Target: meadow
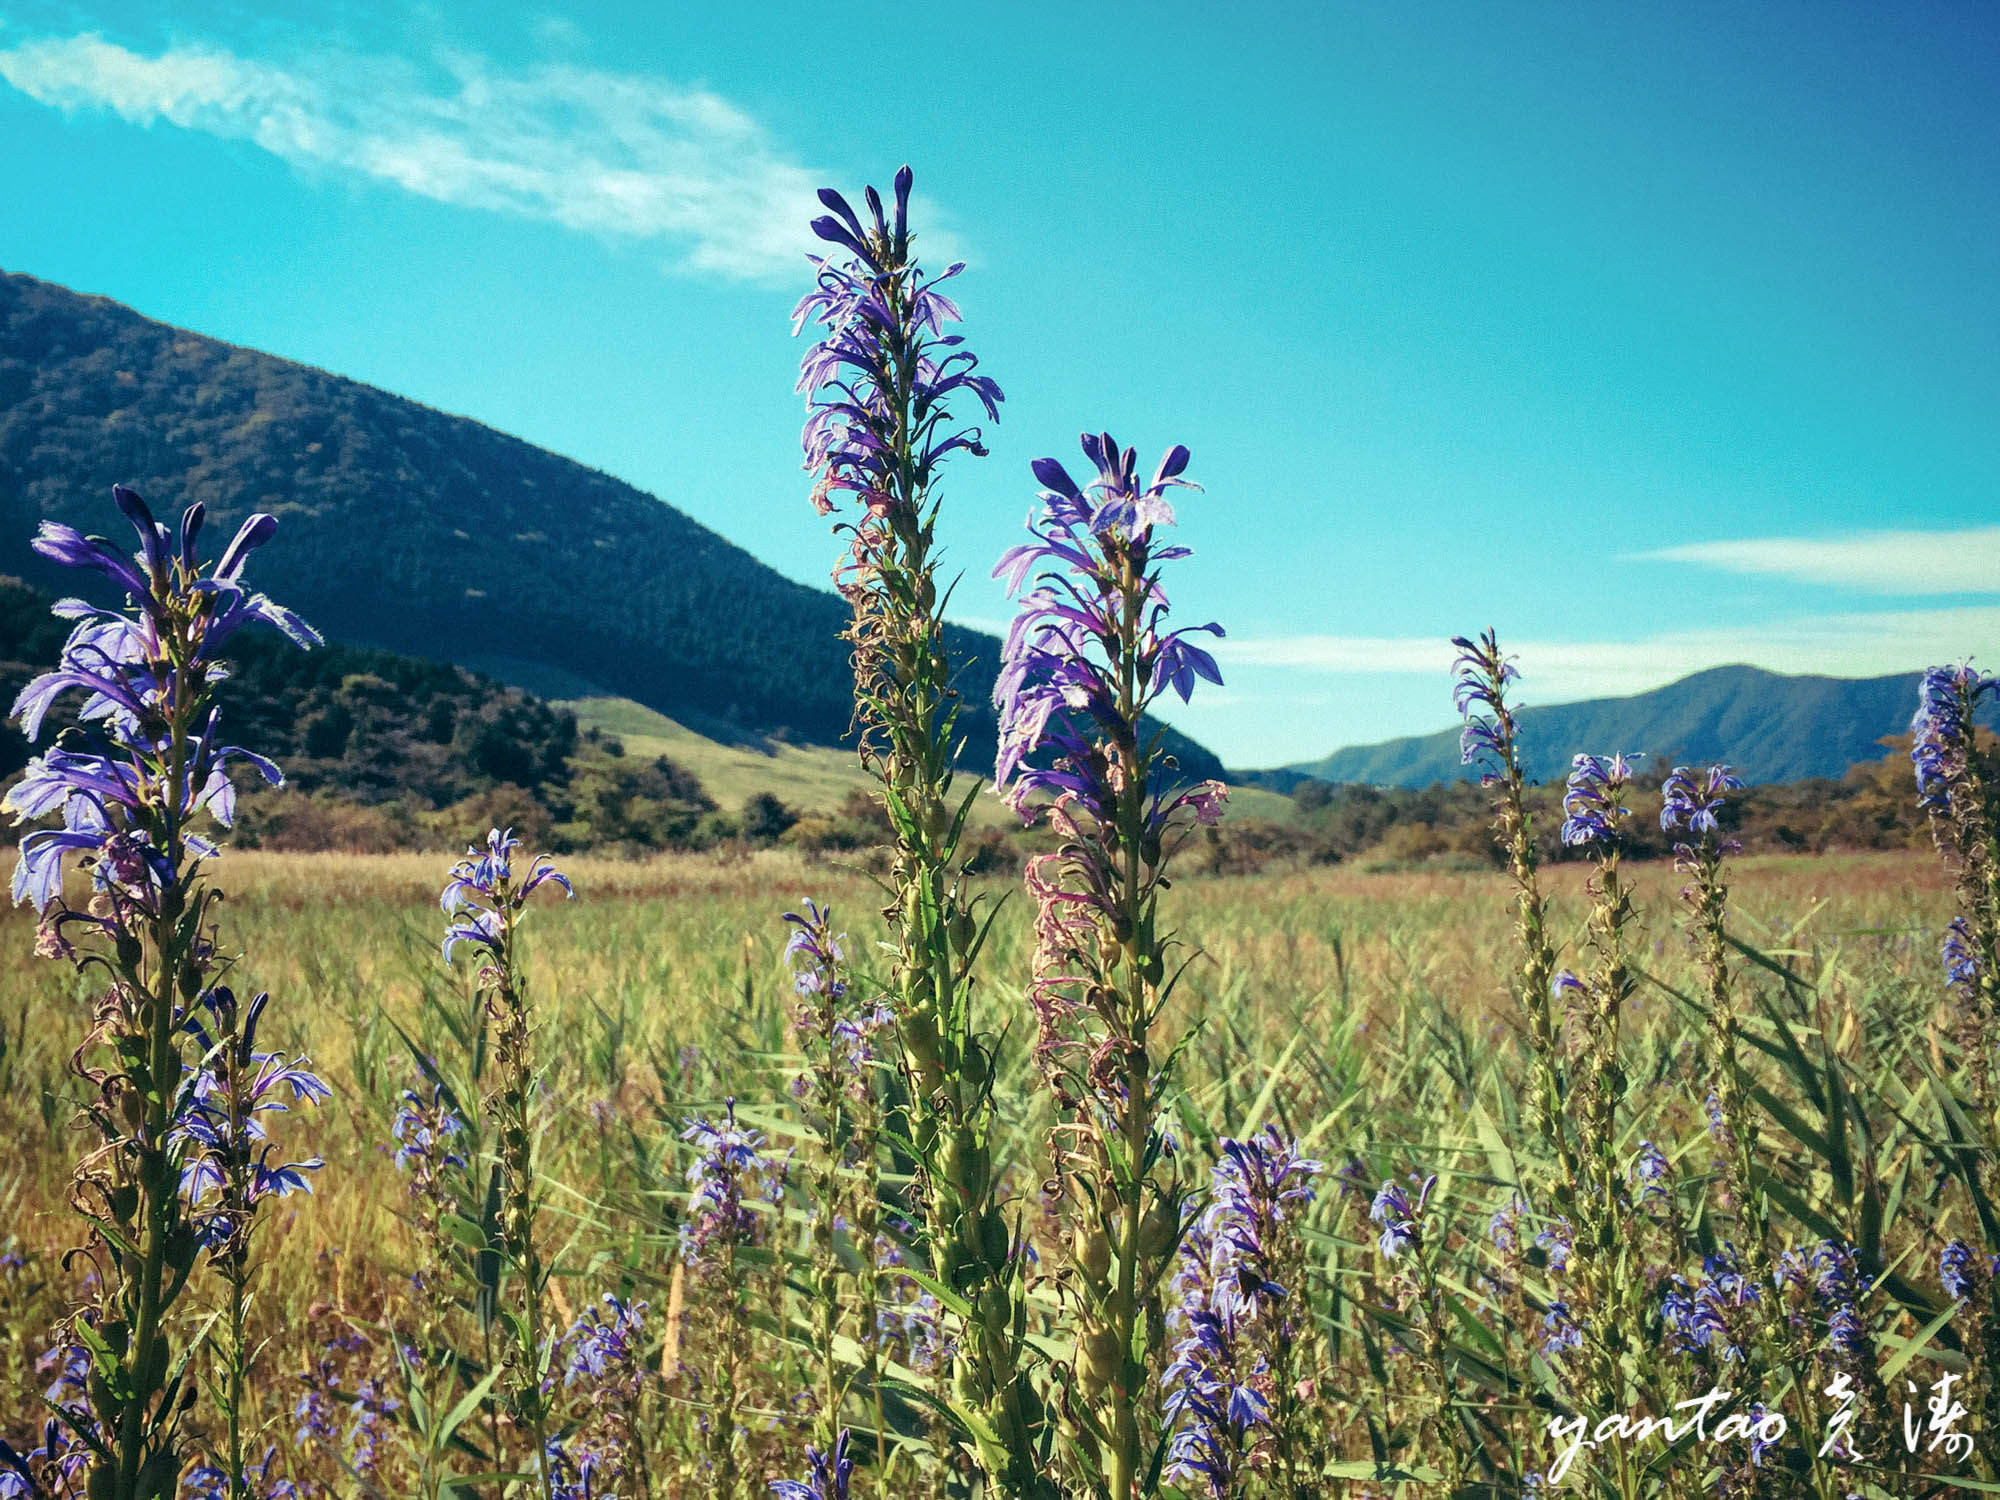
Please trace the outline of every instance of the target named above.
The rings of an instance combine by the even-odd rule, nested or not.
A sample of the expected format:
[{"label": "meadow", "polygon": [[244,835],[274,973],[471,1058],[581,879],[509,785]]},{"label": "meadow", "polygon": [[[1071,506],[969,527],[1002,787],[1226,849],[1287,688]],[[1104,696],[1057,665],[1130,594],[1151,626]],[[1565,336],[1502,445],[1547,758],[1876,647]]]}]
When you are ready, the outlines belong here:
[{"label": "meadow", "polygon": [[[1512,1200],[1530,1150],[1520,1016],[1504,982],[1515,940],[1505,874],[1366,874],[1326,870],[1183,881],[1167,908],[1196,959],[1177,1002],[1202,1017],[1184,1082],[1195,1129],[1242,1140],[1272,1122],[1353,1182],[1330,1178],[1305,1221],[1325,1386],[1314,1405],[1350,1478],[1373,1466],[1376,1446],[1399,1432],[1425,1398],[1412,1354],[1396,1350],[1399,1300],[1367,1208],[1380,1181],[1439,1173],[1428,1207],[1467,1317],[1467,1356],[1509,1370],[1509,1387],[1465,1391],[1489,1419],[1544,1447],[1548,1407],[1502,1319],[1512,1277],[1489,1224]],[[460,1076],[477,1007],[466,978],[440,962],[435,857],[230,854],[228,925],[249,956],[234,983],[277,995],[266,1045],[310,1059],[333,1098],[278,1129],[281,1141],[325,1158],[311,1197],[290,1197],[268,1225],[254,1301],[256,1446],[276,1441],[307,1493],[411,1494],[418,1460],[394,1345],[425,1315],[410,1282],[427,1257],[410,1175],[393,1164],[404,1090],[423,1087],[413,1048]],[[811,1149],[790,1082],[806,1066],[789,1027],[793,994],[780,914],[810,896],[832,906],[859,962],[884,938],[878,888],[860,872],[771,850],[738,860],[696,855],[566,864],[579,899],[539,911],[529,932],[543,1073],[541,1169],[557,1186],[549,1201],[552,1299],[565,1326],[607,1292],[651,1309],[642,1363],[658,1371],[671,1300],[699,1319],[699,1297],[676,1285],[690,1159],[686,1121],[720,1116],[726,1094],[777,1155]],[[1932,857],[1917,853],[1749,859],[1733,875],[1737,930],[1776,966],[1749,979],[1819,1067],[1895,1110],[1856,1118],[1848,1173],[1809,1162],[1795,1179],[1802,1213],[1859,1232],[1852,1174],[1886,1186],[1876,1228],[1882,1262],[1919,1287],[1964,1213],[1941,1205],[1926,1160],[1924,1097],[1940,1024],[1934,936],[1950,913],[1951,888]],[[13,961],[0,971],[0,1125],[11,1148],[0,1175],[7,1269],[0,1295],[0,1388],[25,1393],[74,1283],[61,1258],[76,1239],[66,1200],[80,1097],[66,1064],[89,991],[60,966]],[[1675,918],[1680,874],[1653,864],[1634,881],[1643,982],[1631,1003],[1632,1110],[1620,1149],[1655,1141],[1697,1196],[1710,1176],[1697,966]],[[787,1201],[765,1242],[775,1289],[757,1322],[759,1376],[745,1396],[749,1494],[796,1469],[814,1427],[805,1332],[814,1302],[807,1204]],[[1000,1090],[1000,1169],[1030,1198],[1044,1173],[1049,1115],[1027,1054],[1031,908],[1016,897],[997,922],[980,993],[984,1022],[1009,1036]],[[651,1438],[664,1493],[707,1493],[700,1392],[670,1391],[662,1378]],[[910,1457],[857,1493],[942,1492],[952,1471],[933,1459],[929,1427],[905,1410]],[[1927,1330],[1920,1369],[1954,1352],[1918,1292],[1883,1298],[1877,1323],[1888,1348]],[[1580,866],[1550,880],[1565,949],[1580,940],[1589,903]],[[35,941],[31,914],[0,916],[0,943],[24,955]],[[1787,1109],[1811,1108],[1773,1065],[1768,1083]],[[477,1317],[461,1306],[453,1328],[477,1352]],[[25,1451],[33,1424],[17,1405],[9,1434]],[[337,1414],[308,1422],[318,1399]]]}]

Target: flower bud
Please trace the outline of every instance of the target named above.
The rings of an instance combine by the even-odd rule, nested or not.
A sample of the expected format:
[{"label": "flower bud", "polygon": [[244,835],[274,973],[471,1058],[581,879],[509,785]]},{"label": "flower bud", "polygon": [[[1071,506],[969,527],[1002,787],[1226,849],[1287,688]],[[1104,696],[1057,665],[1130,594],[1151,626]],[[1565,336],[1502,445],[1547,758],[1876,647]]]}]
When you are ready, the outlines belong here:
[{"label": "flower bud", "polygon": [[1156,1198],[1149,1208],[1141,1227],[1140,1248],[1142,1257],[1157,1259],[1167,1254],[1178,1235],[1180,1217],[1177,1206],[1164,1198]]},{"label": "flower bud", "polygon": [[1101,1283],[1108,1274],[1111,1260],[1110,1244],[1100,1229],[1092,1224],[1078,1223],[1072,1232],[1072,1256],[1077,1265],[1092,1282]]},{"label": "flower bud", "polygon": [[1104,1390],[1110,1383],[1120,1361],[1119,1342],[1114,1332],[1106,1328],[1096,1328],[1083,1335],[1078,1344],[1078,1377],[1086,1391],[1094,1396]]}]

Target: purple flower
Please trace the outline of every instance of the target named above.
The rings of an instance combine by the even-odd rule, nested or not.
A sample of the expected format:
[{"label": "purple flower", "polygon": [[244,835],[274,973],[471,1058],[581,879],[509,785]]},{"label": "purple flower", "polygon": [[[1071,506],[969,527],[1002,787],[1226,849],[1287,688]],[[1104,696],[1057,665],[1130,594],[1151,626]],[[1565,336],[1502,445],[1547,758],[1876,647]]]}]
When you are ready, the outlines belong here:
[{"label": "purple flower", "polygon": [[182,1026],[203,1050],[200,1060],[185,1072],[176,1102],[176,1118],[168,1139],[181,1156],[181,1190],[192,1210],[196,1235],[213,1252],[240,1248],[252,1214],[262,1200],[312,1190],[305,1174],[325,1166],[318,1157],[296,1162],[277,1161],[262,1118],[301,1103],[317,1105],[332,1097],[329,1086],[309,1069],[309,1059],[256,1050],[256,1033],[269,996],[261,992],[240,1013],[232,990],[216,985],[201,995],[198,1008]]},{"label": "purple flower", "polygon": [[[869,189],[870,222],[864,223],[840,194],[822,189],[821,200],[834,214],[813,221],[813,231],[846,254],[812,258],[817,284],[793,310],[794,335],[811,322],[825,332],[804,354],[797,390],[807,397],[808,417],[801,437],[806,469],[817,476],[813,499],[821,514],[832,512],[835,492],[852,493],[875,521],[920,504],[941,460],[957,449],[983,456],[980,430],[955,424],[950,406],[961,396],[977,402],[990,420],[997,420],[1002,393],[958,335],[945,332],[962,314],[940,287],[964,269],[959,262],[930,279],[910,256],[907,210],[911,173],[907,166],[897,173],[895,222],[884,219],[879,196]],[[856,563],[868,568],[865,524],[857,528]]]},{"label": "purple flower", "polygon": [[567,1440],[551,1436],[545,1445],[546,1468],[554,1500],[607,1500],[597,1483],[606,1466],[605,1458],[583,1435],[573,1435]]},{"label": "purple flower", "polygon": [[1727,1147],[1733,1147],[1734,1142],[1720,1098],[1716,1091],[1711,1089],[1705,1097],[1704,1106],[1711,1136],[1717,1143]]},{"label": "purple flower", "polygon": [[1305,1156],[1297,1143],[1282,1136],[1275,1125],[1267,1125],[1263,1131],[1247,1140],[1223,1139],[1212,1175],[1213,1205],[1226,1216],[1246,1225],[1281,1221],[1294,1217],[1295,1210],[1314,1201],[1313,1181],[1326,1170],[1323,1163]]},{"label": "purple flower", "polygon": [[796,929],[789,938],[785,952],[786,961],[793,974],[795,993],[802,999],[812,999],[829,990],[835,1002],[844,997],[846,988],[839,975],[844,956],[841,939],[833,934],[831,908],[822,908],[809,897],[804,903],[806,915],[790,912],[783,913],[782,920]]},{"label": "purple flower", "polygon": [[88,1381],[91,1368],[90,1357],[83,1347],[74,1343],[61,1343],[48,1348],[36,1361],[36,1375],[50,1379],[42,1394],[44,1402],[66,1412],[88,1412]]},{"label": "purple flower", "polygon": [[1995,681],[1966,664],[1956,667],[1934,667],[1923,673],[1919,686],[1919,704],[1911,724],[1913,743],[1911,754],[1921,806],[1941,813],[1949,811],[1952,787],[1965,770],[1973,747],[1975,714],[1982,699],[1995,690]]},{"label": "purple flower", "polygon": [[1856,1360],[1870,1355],[1870,1337],[1860,1304],[1871,1288],[1873,1281],[1860,1271],[1852,1246],[1828,1239],[1812,1251],[1807,1261],[1807,1274],[1827,1319],[1829,1345],[1836,1353]]},{"label": "purple flower", "polygon": [[1172,1431],[1168,1452],[1167,1478],[1205,1481],[1215,1496],[1228,1496],[1248,1454],[1252,1429],[1269,1421],[1268,1377],[1274,1351],[1292,1333],[1281,1312],[1289,1292],[1273,1278],[1285,1254],[1279,1239],[1296,1234],[1296,1221],[1314,1197],[1313,1180],[1325,1170],[1271,1126],[1247,1140],[1224,1140],[1212,1176],[1212,1200],[1183,1235],[1173,1287],[1178,1299],[1167,1315],[1176,1339],[1165,1381],[1171,1389],[1164,1410]]},{"label": "purple flower", "polygon": [[252,517],[215,570],[204,573],[193,552],[204,510],[197,504],[185,513],[176,542],[134,492],[119,486],[113,499],[139,535],[141,551],[129,560],[107,542],[46,521],[32,546],[52,561],[97,572],[117,583],[128,599],[123,611],[105,610],[78,599],[59,600],[53,613],[75,623],[54,669],[29,681],[12,705],[27,739],[39,739],[48,711],[69,692],[83,694],[73,743],[52,748],[35,758],[1,804],[17,824],[60,812],[64,826],[25,835],[12,884],[13,899],[45,910],[60,900],[65,864],[90,866],[97,889],[148,909],[158,889],[179,877],[170,857],[208,858],[217,848],[184,826],[204,813],[225,828],[234,817],[235,791],[225,770],[230,760],[244,760],[275,785],[281,778],[271,762],[220,742],[209,693],[225,674],[217,655],[236,630],[253,621],[277,627],[303,646],[317,645],[319,637],[288,611],[244,590],[238,581],[244,556],[276,529],[272,517]]},{"label": "purple flower", "polygon": [[611,1294],[604,1294],[602,1309],[589,1308],[574,1322],[565,1337],[568,1352],[565,1374],[565,1384],[587,1379],[594,1382],[626,1381],[645,1372],[638,1364],[643,1334],[644,1303],[627,1304]]},{"label": "purple flower", "polygon": [[311,1445],[331,1446],[337,1442],[340,1436],[336,1413],[327,1393],[315,1385],[309,1385],[295,1404],[293,1414],[295,1426],[294,1443],[302,1448]]},{"label": "purple flower", "polygon": [[[247,1495],[253,1500],[299,1500],[301,1492],[292,1481],[271,1476],[271,1470],[277,1455],[276,1446],[267,1448],[261,1459],[247,1464],[244,1475]],[[236,1493],[227,1471],[210,1462],[204,1462],[189,1470],[181,1480],[183,1500],[232,1500]]]},{"label": "purple flower", "polygon": [[0,1500],[42,1500],[43,1496],[78,1494],[92,1455],[91,1440],[97,1436],[97,1423],[87,1390],[92,1367],[88,1353],[76,1343],[62,1343],[47,1349],[36,1362],[36,1374],[51,1381],[40,1395],[52,1412],[41,1428],[42,1445],[23,1455],[0,1440]]},{"label": "purple flower", "polygon": [[1535,1243],[1545,1256],[1547,1267],[1551,1272],[1560,1273],[1566,1270],[1573,1251],[1574,1233],[1570,1222],[1566,1219],[1559,1218],[1548,1227],[1537,1233]]},{"label": "purple flower", "polygon": [[1565,969],[1555,973],[1550,980],[1550,997],[1552,1001],[1566,1005],[1576,1005],[1584,1003],[1588,997],[1588,989],[1583,980],[1572,971]]},{"label": "purple flower", "polygon": [[422,1166],[443,1167],[466,1167],[466,1159],[451,1143],[468,1129],[466,1121],[446,1094],[442,1084],[433,1081],[429,1100],[412,1090],[405,1090],[391,1132],[397,1144],[394,1160],[399,1170],[411,1170]]},{"label": "purple flower", "polygon": [[1749,1310],[1760,1300],[1760,1288],[1743,1275],[1740,1259],[1733,1246],[1725,1246],[1705,1258],[1702,1273],[1692,1285],[1679,1275],[1672,1278],[1662,1299],[1663,1320],[1672,1348],[1688,1353],[1704,1350],[1717,1354],[1725,1362],[1743,1362],[1747,1357]]},{"label": "purple flower", "polygon": [[536,855],[525,877],[516,884],[513,871],[514,855],[521,845],[510,830],[495,829],[490,831],[484,853],[474,846],[451,868],[439,904],[449,923],[441,949],[448,965],[458,944],[469,943],[497,960],[502,957],[508,930],[530,896],[545,883],[560,886],[571,900],[576,894],[568,878],[555,869],[547,854]]},{"label": "purple flower", "polygon": [[1642,1187],[1642,1202],[1665,1201],[1670,1195],[1671,1165],[1664,1152],[1651,1140],[1641,1142],[1632,1170],[1633,1180]]},{"label": "purple flower", "polygon": [[1967,996],[1973,995],[1979,987],[1982,967],[1971,929],[1965,918],[1959,917],[1949,922],[1941,950],[1941,957],[1947,985]]},{"label": "purple flower", "polygon": [[807,1448],[808,1477],[804,1480],[779,1480],[771,1483],[771,1493],[779,1500],[848,1500],[853,1461],[848,1452],[850,1434],[844,1427],[839,1433],[830,1456],[811,1446]]},{"label": "purple flower", "polygon": [[719,1124],[705,1119],[690,1120],[682,1138],[696,1145],[696,1155],[688,1171],[689,1196],[688,1219],[681,1232],[683,1258],[691,1266],[707,1266],[718,1248],[755,1244],[759,1234],[759,1218],[745,1201],[772,1172],[761,1151],[765,1139],[759,1131],[737,1124],[732,1098],[726,1102],[725,1120]]},{"label": "purple flower", "polygon": [[92,1457],[92,1450],[67,1422],[51,1417],[44,1422],[41,1430],[42,1444],[22,1455],[0,1440],[0,1500],[43,1500],[44,1496],[78,1494]]},{"label": "purple flower", "polygon": [[1434,1174],[1423,1182],[1417,1201],[1413,1204],[1404,1188],[1391,1181],[1385,1181],[1373,1200],[1369,1218],[1383,1226],[1377,1245],[1383,1255],[1393,1259],[1422,1243],[1421,1215],[1432,1187],[1437,1180]]},{"label": "purple flower", "polygon": [[[1728,793],[1742,790],[1744,784],[1727,765],[1716,765],[1697,775],[1685,767],[1675,767],[1662,785],[1662,809],[1659,826],[1667,833],[1682,832],[1698,840],[1718,833],[1720,829],[1719,812],[1726,805]],[[1678,845],[1676,852],[1690,859],[1693,852],[1687,845]]]},{"label": "purple flower", "polygon": [[1770,1414],[1769,1409],[1761,1403],[1753,1403],[1747,1413],[1750,1426],[1749,1456],[1753,1468],[1762,1466],[1769,1453],[1777,1446],[1778,1436],[1766,1433],[1765,1420]]},{"label": "purple flower", "polygon": [[1572,771],[1567,781],[1563,805],[1565,818],[1560,830],[1563,843],[1574,847],[1594,844],[1609,847],[1618,843],[1624,821],[1631,813],[1623,804],[1623,791],[1631,775],[1631,765],[1622,753],[1605,758],[1581,753],[1574,758]]},{"label": "purple flower", "polygon": [[2000,1274],[2000,1255],[1982,1255],[1962,1240],[1954,1239],[1947,1244],[1940,1257],[1941,1282],[1948,1295],[1960,1301],[1977,1296],[1981,1286]]},{"label": "purple flower", "polygon": [[[994,700],[1000,715],[1000,747],[994,783],[1026,821],[1033,821],[1032,796],[1071,799],[1099,822],[1109,818],[1117,789],[1109,783],[1098,742],[1138,735],[1138,717],[1167,691],[1189,700],[1197,677],[1221,684],[1216,661],[1192,637],[1224,634],[1215,623],[1176,630],[1164,630],[1169,604],[1159,585],[1157,565],[1191,555],[1185,547],[1155,545],[1154,530],[1175,522],[1167,492],[1193,485],[1181,477],[1189,459],[1186,447],[1172,448],[1149,482],[1139,481],[1136,451],[1118,447],[1108,434],[1085,434],[1081,446],[1099,474],[1081,488],[1054,458],[1036,461],[1042,511],[1028,526],[1035,540],[1008,550],[994,570],[1021,605],[1004,643]],[[1221,788],[1205,785],[1169,799],[1161,787],[1150,788],[1146,822],[1149,837],[1184,807],[1205,824],[1219,817]],[[1143,581],[1135,656],[1135,701],[1123,704],[1110,653],[1126,629],[1121,601],[1135,579]],[[1037,567],[1036,587],[1021,592]],[[1029,761],[1039,754],[1050,768]]]},{"label": "purple flower", "polygon": [[1454,703],[1464,722],[1461,737],[1461,761],[1466,765],[1488,762],[1482,778],[1489,783],[1499,771],[1516,734],[1516,724],[1506,700],[1506,688],[1520,676],[1510,660],[1501,655],[1496,633],[1490,630],[1476,640],[1458,637],[1450,642],[1458,653],[1454,666]]},{"label": "purple flower", "polygon": [[1552,1300],[1547,1305],[1544,1316],[1544,1330],[1542,1345],[1544,1357],[1552,1362],[1567,1352],[1581,1348],[1583,1343],[1583,1331],[1566,1301]]},{"label": "purple flower", "polygon": [[400,1408],[400,1403],[385,1393],[378,1381],[371,1377],[360,1382],[349,1405],[350,1421],[346,1436],[350,1466],[362,1475],[374,1474],[381,1462],[381,1451],[388,1438],[385,1418]]}]

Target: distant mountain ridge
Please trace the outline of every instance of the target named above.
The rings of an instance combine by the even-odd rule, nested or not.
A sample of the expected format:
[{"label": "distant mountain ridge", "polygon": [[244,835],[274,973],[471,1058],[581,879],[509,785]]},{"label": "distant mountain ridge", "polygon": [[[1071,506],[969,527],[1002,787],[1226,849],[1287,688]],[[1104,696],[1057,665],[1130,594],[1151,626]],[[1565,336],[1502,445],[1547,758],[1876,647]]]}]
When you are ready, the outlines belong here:
[{"label": "distant mountain ridge", "polygon": [[[1883,739],[1906,732],[1917,701],[1918,672],[1863,679],[1785,675],[1733,664],[1706,670],[1645,694],[1525,708],[1518,713],[1524,769],[1530,780],[1545,781],[1564,777],[1576,752],[1626,752],[1690,763],[1727,762],[1750,782],[1781,782],[1813,777],[1840,777],[1854,764],[1881,758]],[[1286,793],[1305,779],[1413,788],[1476,777],[1478,771],[1461,763],[1458,729],[1339,749],[1326,758],[1238,776]]]},{"label": "distant mountain ridge", "polygon": [[[257,556],[253,580],[335,640],[462,664],[547,696],[626,696],[715,738],[771,737],[834,745],[847,737],[852,707],[844,603],[833,593],[797,585],[658,499],[609,476],[478,424],[310,367],[172,328],[115,303],[18,274],[0,273],[0,570],[48,587],[72,588],[27,548],[43,516],[109,535],[119,528],[108,499],[113,481],[131,483],[163,513],[202,499],[220,536],[254,508],[280,516],[280,542]],[[989,699],[998,671],[997,639],[957,629],[967,767],[990,768],[998,729]],[[1169,732],[1185,775],[1221,777],[1222,765],[1206,748]]]}]

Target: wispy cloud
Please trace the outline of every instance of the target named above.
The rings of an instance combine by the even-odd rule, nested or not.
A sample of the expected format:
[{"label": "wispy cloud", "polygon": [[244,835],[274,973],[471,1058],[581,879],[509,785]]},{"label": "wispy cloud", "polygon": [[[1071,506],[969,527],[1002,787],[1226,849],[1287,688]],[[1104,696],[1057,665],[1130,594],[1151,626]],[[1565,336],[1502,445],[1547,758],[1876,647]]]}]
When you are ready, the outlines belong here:
[{"label": "wispy cloud", "polygon": [[1892,595],[2000,594],[2000,525],[1949,531],[1885,530],[1828,538],[1781,537],[1695,543],[1635,554],[1636,560],[1690,563],[1741,574],[1782,578]]},{"label": "wispy cloud", "polygon": [[[2000,663],[2000,606],[1858,613],[1804,617],[1756,627],[1673,631],[1630,642],[1563,642],[1503,639],[1503,646],[1520,659],[1525,699],[1541,702],[1642,692],[1712,666],[1742,663],[1791,674],[1873,676],[1907,671],[1977,652],[1989,667]],[[1444,679],[1454,653],[1438,638],[1305,635],[1226,641],[1216,648],[1226,666],[1275,668],[1322,674],[1416,674]]]},{"label": "wispy cloud", "polygon": [[320,55],[287,66],[248,58],[212,46],[183,44],[146,56],[94,34],[26,40],[0,52],[0,79],[31,98],[61,110],[105,110],[140,126],[163,124],[253,144],[299,167],[360,175],[440,202],[545,221],[615,240],[660,243],[677,267],[736,279],[798,278],[821,177],[784,154],[758,122],[715,93],[654,78],[560,64],[509,73],[478,57],[448,53],[428,69],[399,58]]}]

